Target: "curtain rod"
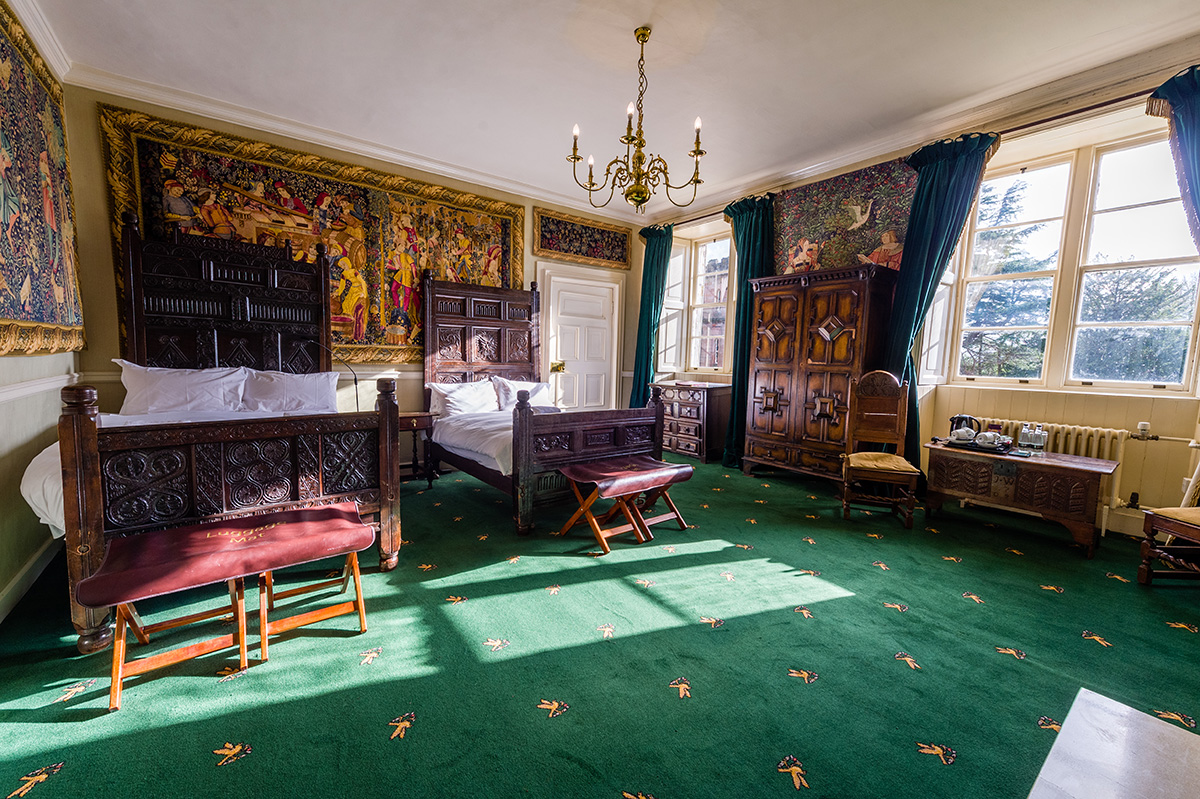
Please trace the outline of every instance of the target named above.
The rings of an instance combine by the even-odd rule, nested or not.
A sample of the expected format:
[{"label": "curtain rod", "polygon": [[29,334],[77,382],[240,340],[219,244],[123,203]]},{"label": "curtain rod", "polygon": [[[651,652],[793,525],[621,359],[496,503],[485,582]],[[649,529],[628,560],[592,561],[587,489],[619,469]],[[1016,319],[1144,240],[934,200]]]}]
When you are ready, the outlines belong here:
[{"label": "curtain rod", "polygon": [[1148,97],[1156,89],[1149,89],[1136,92],[1044,118],[1018,125],[998,132],[1002,138],[1011,134],[1081,115],[1097,110],[1124,103],[1135,99]]}]

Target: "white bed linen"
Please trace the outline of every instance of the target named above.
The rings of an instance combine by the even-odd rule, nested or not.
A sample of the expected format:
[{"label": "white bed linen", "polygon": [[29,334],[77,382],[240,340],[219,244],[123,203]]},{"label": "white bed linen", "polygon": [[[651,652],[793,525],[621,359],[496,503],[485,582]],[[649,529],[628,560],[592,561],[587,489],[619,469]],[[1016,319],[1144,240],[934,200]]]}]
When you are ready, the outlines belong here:
[{"label": "white bed linen", "polygon": [[[55,442],[37,455],[25,470],[20,485],[21,494],[41,522],[49,526],[54,537],[59,539],[65,535],[65,515],[63,501],[62,471],[59,450],[59,443]],[[232,411],[177,411],[136,415],[100,414],[97,426],[108,428],[139,425],[149,425],[170,423],[207,422],[262,418],[279,418],[286,415],[274,412]]]},{"label": "white bed linen", "polygon": [[[434,424],[432,441],[455,453],[497,469],[504,475],[511,475],[513,451],[513,412],[509,410],[461,414],[440,418]],[[473,457],[472,453],[477,453],[484,458]]]}]

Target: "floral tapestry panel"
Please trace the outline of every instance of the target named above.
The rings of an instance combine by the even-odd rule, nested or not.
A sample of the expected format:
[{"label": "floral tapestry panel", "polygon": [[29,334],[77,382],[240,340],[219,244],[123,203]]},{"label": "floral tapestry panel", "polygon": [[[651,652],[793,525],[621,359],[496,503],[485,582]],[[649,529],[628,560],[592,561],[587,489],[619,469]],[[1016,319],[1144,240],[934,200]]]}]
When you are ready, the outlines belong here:
[{"label": "floral tapestry panel", "polygon": [[70,169],[64,130],[62,92],[8,6],[0,2],[0,354],[43,354],[83,349],[83,331]]},{"label": "floral tapestry panel", "polygon": [[625,228],[534,207],[533,251],[535,255],[576,263],[625,269],[630,269],[630,255],[632,243],[632,230]]},{"label": "floral tapestry panel", "polygon": [[780,274],[846,267],[872,262],[898,271],[918,174],[899,159],[782,192],[777,197],[775,203],[775,272]]},{"label": "floral tapestry panel", "polygon": [[[318,246],[323,243],[330,258],[332,337],[337,357],[353,362],[419,362],[423,356],[421,272],[432,271],[437,279],[516,288],[523,287],[521,260],[524,208],[202,129],[189,128],[120,109],[101,107],[114,209],[130,203],[136,207],[148,239],[164,239],[177,234],[208,236],[278,246],[290,241],[295,258],[315,260]],[[121,159],[136,163],[137,185],[122,185]]]}]

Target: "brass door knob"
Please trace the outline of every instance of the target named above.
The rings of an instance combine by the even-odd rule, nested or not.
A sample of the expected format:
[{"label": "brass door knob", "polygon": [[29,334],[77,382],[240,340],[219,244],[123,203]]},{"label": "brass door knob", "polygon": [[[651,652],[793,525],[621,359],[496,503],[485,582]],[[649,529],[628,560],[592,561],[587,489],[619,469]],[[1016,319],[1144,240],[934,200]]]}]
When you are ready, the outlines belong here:
[{"label": "brass door knob", "polygon": [[560,373],[565,372],[565,361],[553,361],[550,365],[550,373]]}]

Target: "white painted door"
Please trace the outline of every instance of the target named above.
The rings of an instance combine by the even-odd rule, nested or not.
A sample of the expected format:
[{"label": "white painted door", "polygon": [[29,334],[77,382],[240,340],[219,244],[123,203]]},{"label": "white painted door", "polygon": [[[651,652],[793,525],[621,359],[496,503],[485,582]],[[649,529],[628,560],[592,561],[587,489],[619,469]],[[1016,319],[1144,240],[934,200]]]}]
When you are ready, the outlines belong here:
[{"label": "white painted door", "polygon": [[621,284],[603,280],[596,280],[553,272],[547,276],[549,284],[546,299],[547,366],[556,362],[563,362],[563,372],[551,372],[547,368],[542,374],[554,385],[558,405],[565,410],[590,410],[615,408],[617,384],[617,333],[615,321],[618,317]]}]

